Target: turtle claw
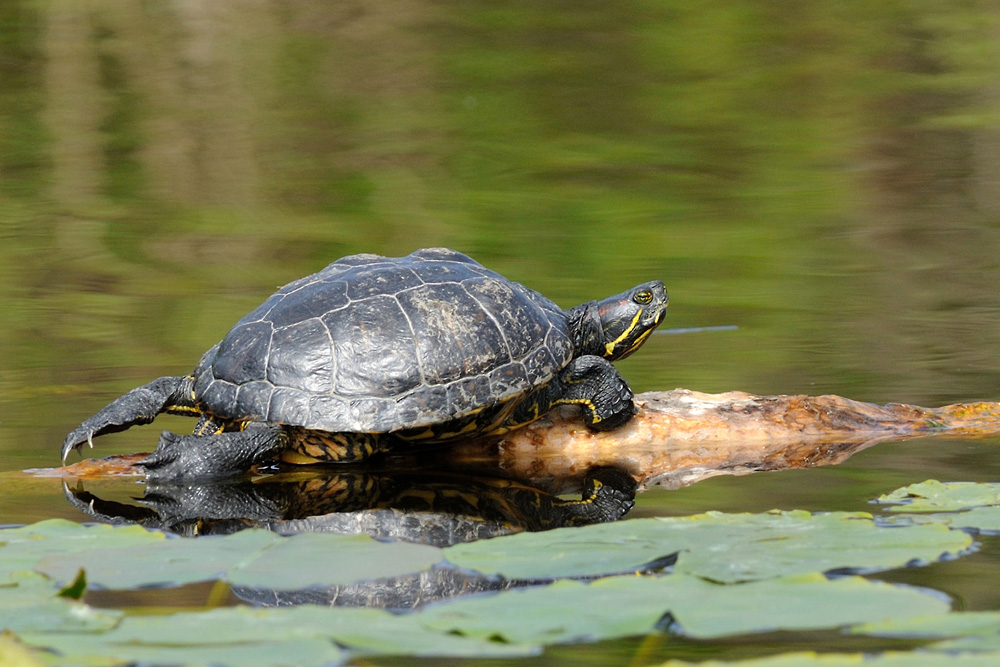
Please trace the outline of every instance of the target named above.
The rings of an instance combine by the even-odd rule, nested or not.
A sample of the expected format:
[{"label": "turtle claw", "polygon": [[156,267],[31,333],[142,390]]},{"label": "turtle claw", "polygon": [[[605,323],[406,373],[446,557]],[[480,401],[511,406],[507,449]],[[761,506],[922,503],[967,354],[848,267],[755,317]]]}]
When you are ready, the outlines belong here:
[{"label": "turtle claw", "polygon": [[62,464],[65,465],[69,455],[72,451],[77,450],[85,443],[91,448],[93,448],[93,432],[88,429],[85,429],[81,426],[76,429],[69,434],[64,442],[61,450]]},{"label": "turtle claw", "polygon": [[64,465],[71,451],[80,449],[84,443],[93,448],[93,437],[123,431],[135,425],[150,423],[158,414],[174,406],[186,405],[190,378],[168,376],[159,378],[145,385],[135,388],[118,398],[84,421],[66,437],[62,449],[62,460]]}]

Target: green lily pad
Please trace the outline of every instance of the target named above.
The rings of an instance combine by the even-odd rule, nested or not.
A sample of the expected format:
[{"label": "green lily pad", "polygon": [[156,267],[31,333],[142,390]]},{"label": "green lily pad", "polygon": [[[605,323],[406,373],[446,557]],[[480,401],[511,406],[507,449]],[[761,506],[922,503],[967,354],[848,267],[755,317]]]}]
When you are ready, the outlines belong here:
[{"label": "green lily pad", "polygon": [[957,554],[972,545],[971,537],[938,524],[889,529],[875,525],[870,515],[862,513],[832,513],[815,515],[802,511],[755,514],[726,514],[714,512],[687,517],[643,519],[537,533],[525,533],[494,540],[457,545],[444,550],[445,557],[456,565],[486,573],[498,573],[513,579],[596,576],[639,569],[644,564],[677,552],[675,572],[692,574],[720,582],[750,581],[807,572],[817,572],[852,568],[869,570],[900,567],[914,560],[934,561],[947,554]]},{"label": "green lily pad", "polygon": [[81,602],[60,595],[50,580],[38,574],[24,571],[11,574],[7,583],[0,585],[0,628],[15,632],[73,632],[105,630],[115,626],[123,614],[118,611],[95,609]]},{"label": "green lily pad", "polygon": [[[866,667],[941,667],[943,658],[940,654],[915,651],[890,651],[881,654],[843,653],[792,652],[761,658],[733,661],[705,661],[696,663],[672,660],[662,663],[661,667],[685,667],[689,666],[708,667],[846,667],[854,665],[862,665]],[[962,667],[992,667],[1000,662],[1000,652],[987,654],[961,654],[948,656],[946,665]]]},{"label": "green lily pad", "polygon": [[262,640],[248,643],[207,645],[174,645],[146,643],[128,644],[107,641],[103,635],[69,635],[41,638],[28,635],[21,637],[26,643],[47,649],[53,656],[47,659],[50,664],[76,667],[80,665],[111,665],[134,664],[201,666],[268,667],[275,665],[335,665],[344,661],[346,653],[329,640],[313,639]]},{"label": "green lily pad", "polygon": [[480,657],[524,656],[539,652],[536,646],[510,645],[430,631],[418,621],[418,615],[396,615],[376,609],[348,609],[303,605],[298,607],[268,609],[228,608],[202,612],[184,612],[162,617],[138,616],[125,618],[117,628],[98,635],[76,636],[25,635],[23,639],[30,644],[58,652],[69,662],[111,656],[122,661],[144,661],[159,664],[304,664],[322,664],[339,661],[344,655],[336,646],[346,646],[356,654],[392,654],[418,656]]},{"label": "green lily pad", "polygon": [[276,544],[283,538],[267,531],[259,530],[248,530],[226,536],[191,539],[174,538],[156,543],[137,544],[132,546],[88,548],[41,558],[34,568],[60,582],[70,582],[80,568],[85,570],[89,585],[112,589],[128,589],[149,586],[177,586],[196,582],[223,578],[228,570],[253,554]]},{"label": "green lily pad", "polygon": [[994,506],[987,507],[977,507],[964,511],[956,512],[899,514],[888,517],[884,520],[884,524],[893,526],[936,523],[957,529],[968,529],[983,533],[1000,533],[1000,507]]},{"label": "green lily pad", "polygon": [[953,612],[941,615],[900,618],[894,618],[883,621],[858,625],[850,629],[851,633],[883,637],[908,638],[946,638],[971,635],[1000,635],[1000,612],[992,611],[981,612]]},{"label": "green lily pad", "polygon": [[[164,534],[149,531],[139,526],[82,525],[61,519],[53,519],[17,528],[0,530],[0,582],[21,570],[31,570],[39,559],[49,555],[56,556],[76,553],[95,548],[119,548],[137,545],[162,544],[167,541]],[[63,584],[69,584],[74,580],[80,568],[71,567]]]},{"label": "green lily pad", "polygon": [[[971,635],[944,640],[931,644],[927,648],[932,650],[950,653],[961,651],[974,651],[979,652],[988,651],[1000,653],[1000,634],[984,635],[971,634]],[[1000,664],[999,660],[998,662],[994,664]]]},{"label": "green lily pad", "polygon": [[924,482],[907,486],[881,496],[875,502],[891,506],[886,508],[889,512],[935,512],[964,510],[977,507],[996,506],[1000,505],[1000,483],[985,483],[957,482],[943,483],[936,480],[929,480]]},{"label": "green lily pad", "polygon": [[330,586],[403,575],[421,571],[441,561],[443,557],[440,548],[403,542],[380,542],[366,535],[339,535],[323,533],[305,533],[286,538],[231,568],[224,578],[233,585],[289,590],[321,585]]},{"label": "green lily pad", "polygon": [[[683,635],[704,638],[768,631],[830,628],[857,623],[861,617],[871,620],[946,612],[949,604],[938,597],[914,589],[853,577],[829,579],[817,573],[734,585],[718,585],[693,576],[617,576],[590,582],[561,581],[546,587],[512,590],[491,597],[469,598],[431,606],[419,615],[421,622],[436,630],[484,638],[498,636],[509,642],[557,643],[586,640],[597,640],[652,632],[668,618]],[[762,613],[762,600],[766,600],[767,613]]]},{"label": "green lily pad", "polygon": [[925,648],[938,651],[1000,651],[1000,612],[991,611],[979,612],[955,612],[941,615],[903,619],[897,618],[875,623],[862,624],[851,628],[851,633],[882,637],[905,638],[938,638],[943,640],[929,645]]},{"label": "green lily pad", "polygon": [[323,533],[303,534],[285,537],[263,530],[246,530],[232,535],[194,539],[174,539],[155,544],[143,544],[118,548],[96,548],[44,557],[35,565],[37,570],[61,582],[71,581],[80,568],[85,569],[89,584],[111,589],[127,589],[148,586],[173,586],[216,579],[239,585],[291,590],[314,586],[329,586],[412,573],[426,568],[442,559],[441,551],[434,547],[404,543],[383,543],[366,536],[349,536]]}]

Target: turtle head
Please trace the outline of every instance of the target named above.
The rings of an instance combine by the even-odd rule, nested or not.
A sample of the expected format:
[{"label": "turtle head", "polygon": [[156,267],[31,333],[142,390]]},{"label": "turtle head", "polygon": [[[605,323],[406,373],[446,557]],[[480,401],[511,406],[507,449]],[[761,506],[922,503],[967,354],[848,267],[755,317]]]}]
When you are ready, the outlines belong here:
[{"label": "turtle head", "polygon": [[644,283],[622,293],[597,302],[597,311],[603,332],[603,347],[599,354],[610,361],[622,359],[636,351],[645,341],[648,336],[660,323],[665,315],[669,300],[663,283],[658,281]]}]

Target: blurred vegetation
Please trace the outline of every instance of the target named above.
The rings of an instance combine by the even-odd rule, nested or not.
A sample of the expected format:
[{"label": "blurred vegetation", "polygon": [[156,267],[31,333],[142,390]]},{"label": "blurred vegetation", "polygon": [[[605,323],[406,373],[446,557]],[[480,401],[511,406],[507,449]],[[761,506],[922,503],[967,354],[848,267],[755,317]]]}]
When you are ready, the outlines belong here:
[{"label": "blurred vegetation", "polygon": [[568,306],[656,276],[667,281],[673,304],[667,326],[738,324],[738,333],[656,338],[622,367],[638,391],[683,386],[709,391],[842,393],[860,399],[930,403],[997,396],[1000,253],[1000,15],[994,2],[754,2],[586,0],[556,3],[293,1],[148,3],[132,0],[9,0],[0,4],[0,339],[0,452],[50,462],[64,431],[116,394],[159,374],[183,372],[241,316],[277,286],[355,251],[401,254],[428,245],[451,245]]}]

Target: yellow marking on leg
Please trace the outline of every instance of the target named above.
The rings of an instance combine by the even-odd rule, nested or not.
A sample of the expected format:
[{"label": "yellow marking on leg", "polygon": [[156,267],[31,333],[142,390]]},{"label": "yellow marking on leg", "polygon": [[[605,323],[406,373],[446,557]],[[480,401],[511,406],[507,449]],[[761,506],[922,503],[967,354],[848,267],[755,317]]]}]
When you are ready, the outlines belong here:
[{"label": "yellow marking on leg", "polygon": [[596,424],[603,420],[598,415],[596,405],[588,398],[580,398],[578,399],[565,399],[557,401],[558,404],[574,404],[583,406],[589,410],[591,418],[590,421],[591,424]]},{"label": "yellow marking on leg", "polygon": [[585,495],[579,500],[566,500],[561,503],[565,506],[583,506],[591,504],[596,501],[600,491],[603,488],[604,484],[598,480],[591,480],[592,488],[584,489]]},{"label": "yellow marking on leg", "polygon": [[203,424],[195,431],[194,435],[202,436],[207,435],[218,435],[224,431],[224,426],[218,424],[213,430],[212,426],[214,422],[208,421]]},{"label": "yellow marking on leg", "polygon": [[167,406],[164,411],[171,414],[182,415],[202,415],[202,410],[194,406]]},{"label": "yellow marking on leg", "polygon": [[631,322],[624,332],[616,339],[606,344],[606,356],[613,356],[615,347],[627,339],[638,323],[643,313],[640,309],[633,318]]}]

